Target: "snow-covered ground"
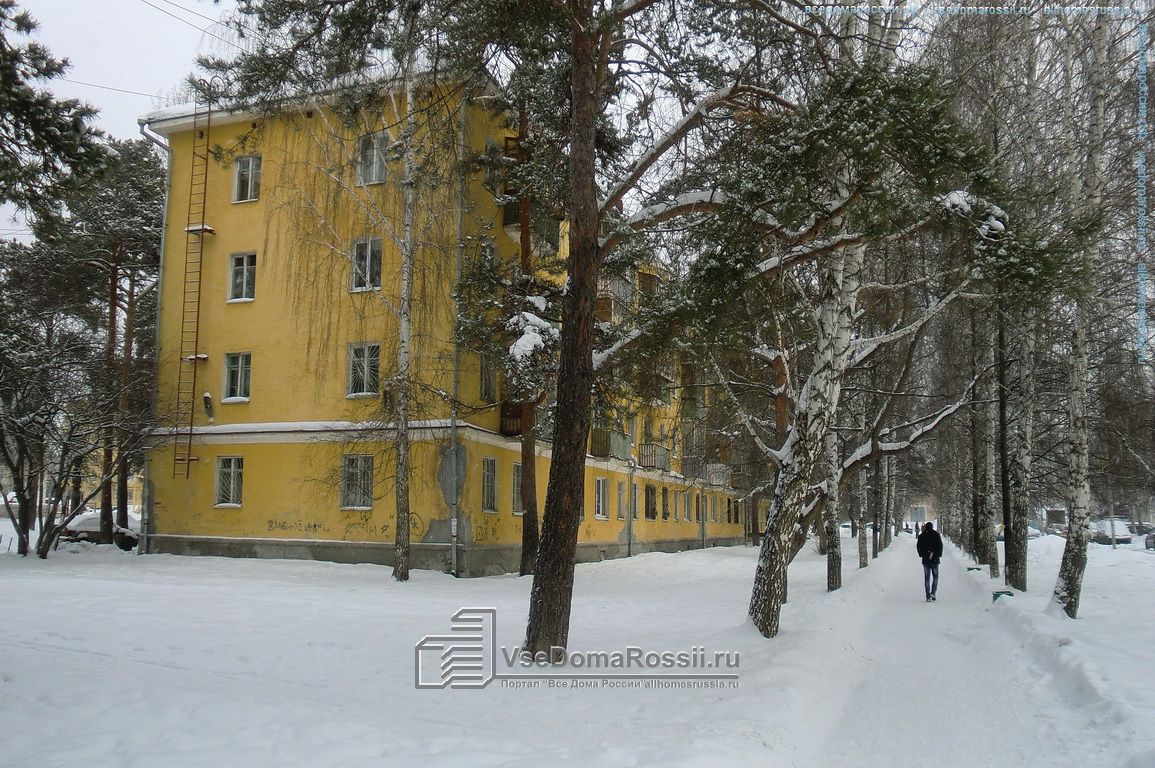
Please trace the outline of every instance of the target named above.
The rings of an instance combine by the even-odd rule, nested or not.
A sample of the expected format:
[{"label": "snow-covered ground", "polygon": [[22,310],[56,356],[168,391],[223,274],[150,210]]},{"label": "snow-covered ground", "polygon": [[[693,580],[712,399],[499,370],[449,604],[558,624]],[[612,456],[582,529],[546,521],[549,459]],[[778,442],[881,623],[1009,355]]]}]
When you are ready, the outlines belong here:
[{"label": "snow-covered ground", "polygon": [[1155,677],[1150,660],[1155,644],[1155,558],[1138,548],[1092,550],[1081,619],[1073,623],[1044,612],[1063,541],[1049,536],[1031,543],[1033,593],[991,604],[992,581],[966,571],[958,553],[947,551],[937,604],[922,601],[921,570],[910,537],[903,536],[864,572],[858,572],[853,542],[846,540],[845,589],[825,595],[824,561],[808,548],[791,569],[790,594],[778,639],[762,640],[744,618],[755,553],[750,547],[645,556],[578,566],[570,644],[575,649],[681,650],[696,647],[740,653],[738,689],[572,688],[513,689],[496,682],[481,690],[417,690],[414,686],[414,644],[427,634],[446,634],[451,614],[462,606],[494,606],[499,644],[517,646],[524,628],[529,580],[508,576],[458,581],[440,573],[416,572],[408,585],[392,582],[387,568],[310,562],[145,556],[86,545],[63,545],[47,562],[0,554],[0,767],[9,768],[70,766],[144,768],[387,766],[860,766],[1149,768],[1155,764]]}]

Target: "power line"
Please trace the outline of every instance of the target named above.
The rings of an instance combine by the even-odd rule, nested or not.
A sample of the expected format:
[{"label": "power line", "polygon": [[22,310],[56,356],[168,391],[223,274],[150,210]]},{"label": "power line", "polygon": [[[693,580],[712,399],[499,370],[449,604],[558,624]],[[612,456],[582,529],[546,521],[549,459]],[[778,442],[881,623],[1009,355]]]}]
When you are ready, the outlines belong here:
[{"label": "power line", "polygon": [[148,0],[139,0],[144,4],[201,32],[211,37],[243,51],[244,49],[232,41],[221,37],[175,14],[156,5]]},{"label": "power line", "polygon": [[195,10],[179,4],[170,0],[159,0],[167,5],[174,7],[196,16],[209,22],[215,24],[219,23],[219,20],[204,15]]},{"label": "power line", "polygon": [[75,80],[67,78],[60,77],[55,79],[61,81],[94,88],[160,99],[172,102],[178,102],[180,99],[152,94],[131,90]]}]

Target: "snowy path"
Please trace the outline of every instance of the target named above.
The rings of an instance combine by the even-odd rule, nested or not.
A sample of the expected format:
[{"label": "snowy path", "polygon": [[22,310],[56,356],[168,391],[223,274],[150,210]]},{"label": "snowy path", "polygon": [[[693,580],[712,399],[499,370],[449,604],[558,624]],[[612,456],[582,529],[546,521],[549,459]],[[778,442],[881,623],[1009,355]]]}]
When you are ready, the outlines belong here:
[{"label": "snowy path", "polygon": [[[1048,641],[1066,653],[1093,639],[1100,650],[1127,636],[1125,652],[1147,641],[1123,611],[1085,621],[1057,644],[1037,633],[1027,646],[1002,604],[991,610],[989,581],[975,579],[949,551],[943,563],[939,603],[923,603],[920,567],[910,538],[904,537],[861,572],[851,540],[844,541],[844,589],[825,594],[825,561],[808,546],[790,568],[790,596],[779,637],[766,642],[744,618],[756,551],[728,547],[673,555],[657,553],[578,567],[571,648],[673,650],[697,646],[741,653],[740,688],[721,690],[622,689],[516,690],[495,683],[480,691],[413,689],[414,643],[424,635],[446,632],[452,612],[463,606],[496,606],[498,644],[516,646],[523,628],[530,580],[508,576],[457,581],[440,573],[417,572],[405,586],[393,583],[386,568],[297,561],[262,561],[134,555],[105,550],[58,553],[45,562],[0,555],[0,768],[408,768],[472,768],[490,766],[721,768],[905,768],[1121,768],[1136,746],[1110,713],[1148,711],[1149,683],[1083,689],[1038,650]],[[1096,553],[1099,577],[1125,570],[1134,577],[1134,594],[1148,594],[1154,558],[1120,552]],[[1109,705],[1118,690],[1131,698],[1120,708]],[[1140,602],[1144,625],[1152,611]]]},{"label": "snowy path", "polygon": [[942,561],[938,603],[924,602],[921,570],[911,539],[901,538],[892,555],[873,562],[877,601],[869,605],[870,616],[859,625],[852,641],[848,637],[848,651],[861,661],[857,684],[848,690],[835,715],[827,748],[815,763],[824,766],[958,765],[972,768],[1035,765],[1064,766],[1121,765],[1117,752],[1104,748],[1094,713],[1077,711],[1053,688],[1027,652],[986,607],[991,604],[992,589],[1003,589],[1001,580],[979,581],[963,577],[965,566],[949,546]]}]

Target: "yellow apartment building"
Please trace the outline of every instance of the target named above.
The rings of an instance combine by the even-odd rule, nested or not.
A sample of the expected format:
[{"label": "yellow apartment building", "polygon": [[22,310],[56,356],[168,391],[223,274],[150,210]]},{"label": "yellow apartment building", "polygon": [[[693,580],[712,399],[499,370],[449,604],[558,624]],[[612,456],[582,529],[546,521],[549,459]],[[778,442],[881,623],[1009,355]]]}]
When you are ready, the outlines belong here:
[{"label": "yellow apartment building", "polygon": [[[145,489],[145,549],[150,552],[321,559],[348,562],[391,563],[395,516],[391,371],[396,370],[402,197],[395,146],[398,107],[396,95],[383,98],[381,113],[352,124],[322,101],[276,119],[190,106],[151,113],[140,123],[169,148],[169,174],[158,330],[157,429],[148,454]],[[503,227],[503,213],[482,170],[464,173],[462,161],[503,145],[507,132],[499,115],[441,94],[440,116],[419,139],[423,147],[443,144],[449,160],[429,162],[442,181],[420,192],[415,230],[420,247],[414,286],[411,435],[412,566],[473,576],[517,570],[520,546],[520,430],[516,410],[501,400],[501,381],[480,356],[455,342],[455,288],[464,251],[483,243],[502,259],[517,259],[517,232]],[[618,423],[599,425],[591,435],[578,559],[595,560],[654,550],[669,551],[742,542],[746,515],[730,482],[729,467],[692,457],[678,378],[692,375],[673,369],[658,380],[665,391]],[[611,317],[635,287],[623,281],[604,285],[598,313]],[[538,509],[543,508],[550,460],[549,443],[537,442]],[[460,449],[456,463],[450,448],[454,434]],[[641,288],[654,276],[638,275]]]}]

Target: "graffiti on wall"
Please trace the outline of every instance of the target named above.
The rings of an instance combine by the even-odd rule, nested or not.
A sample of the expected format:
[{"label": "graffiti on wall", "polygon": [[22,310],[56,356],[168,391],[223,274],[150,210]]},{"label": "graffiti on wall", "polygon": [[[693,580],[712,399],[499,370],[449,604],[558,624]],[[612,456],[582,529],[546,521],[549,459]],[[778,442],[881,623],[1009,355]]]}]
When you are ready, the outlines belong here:
[{"label": "graffiti on wall", "polygon": [[328,525],[320,521],[289,520],[277,519],[269,519],[267,522],[267,530],[270,532],[287,533],[299,533],[311,536],[320,533],[327,533],[330,529]]}]

